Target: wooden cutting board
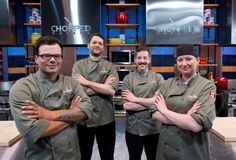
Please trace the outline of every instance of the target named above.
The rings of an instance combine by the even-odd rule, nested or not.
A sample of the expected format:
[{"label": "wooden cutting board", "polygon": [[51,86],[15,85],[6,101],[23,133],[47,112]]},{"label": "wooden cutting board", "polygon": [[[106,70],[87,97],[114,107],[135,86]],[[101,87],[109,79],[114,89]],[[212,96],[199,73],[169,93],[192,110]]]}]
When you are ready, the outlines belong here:
[{"label": "wooden cutting board", "polygon": [[21,136],[17,129],[16,130],[15,122],[13,121],[0,121],[0,146],[4,146],[5,147],[10,146],[16,142],[21,138]]},{"label": "wooden cutting board", "polygon": [[211,131],[219,137],[224,141],[236,141],[236,117],[217,117],[213,122],[213,126],[211,130]]}]

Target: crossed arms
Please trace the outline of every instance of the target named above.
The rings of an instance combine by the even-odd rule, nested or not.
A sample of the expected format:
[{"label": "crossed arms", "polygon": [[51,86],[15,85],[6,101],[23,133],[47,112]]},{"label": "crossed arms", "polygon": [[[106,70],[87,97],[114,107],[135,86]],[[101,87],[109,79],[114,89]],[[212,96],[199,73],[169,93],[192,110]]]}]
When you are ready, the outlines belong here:
[{"label": "crossed arms", "polygon": [[136,97],[131,91],[127,90],[123,90],[122,94],[122,98],[129,101],[123,104],[124,109],[134,111],[141,111],[150,108],[149,106],[154,106],[157,110],[152,114],[152,118],[156,120],[159,120],[161,123],[175,125],[183,129],[189,130],[195,132],[201,131],[203,127],[196,122],[191,115],[192,114],[194,113],[200,108],[201,104],[199,101],[196,101],[194,105],[192,107],[188,112],[187,114],[182,114],[174,112],[168,109],[166,105],[164,97],[160,93],[158,90],[153,97],[149,98]]},{"label": "crossed arms", "polygon": [[72,123],[77,121],[77,120],[86,118],[86,117],[85,113],[80,110],[78,106],[79,106],[81,99],[79,96],[72,98],[69,108],[69,109],[60,110],[56,110],[52,111],[48,110],[37,104],[33,101],[27,100],[25,104],[21,107],[22,109],[22,114],[26,115],[28,119],[44,119],[49,120],[49,124],[47,128],[43,133],[40,138],[41,138],[53,135],[59,132],[70,125]]},{"label": "crossed arms", "polygon": [[79,81],[82,86],[86,86],[89,88],[84,92],[88,95],[93,95],[97,93],[103,94],[105,95],[109,95],[113,96],[115,94],[115,90],[114,89],[110,84],[116,81],[116,77],[115,77],[111,75],[108,76],[105,81],[104,84],[100,83],[98,83],[91,81],[87,80],[86,78],[79,74],[77,74],[73,77],[78,81]]}]

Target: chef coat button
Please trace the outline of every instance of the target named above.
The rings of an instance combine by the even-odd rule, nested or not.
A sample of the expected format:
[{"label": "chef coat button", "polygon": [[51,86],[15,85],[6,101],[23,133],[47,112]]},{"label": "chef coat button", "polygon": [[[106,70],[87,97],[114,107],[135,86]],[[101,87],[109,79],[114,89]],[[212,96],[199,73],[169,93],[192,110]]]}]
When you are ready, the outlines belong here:
[{"label": "chef coat button", "polygon": [[164,145],[167,145],[167,142],[164,142]]},{"label": "chef coat button", "polygon": [[179,152],[181,150],[177,149],[175,150]]},{"label": "chef coat button", "polygon": [[180,131],[177,131],[177,134],[180,134]]}]

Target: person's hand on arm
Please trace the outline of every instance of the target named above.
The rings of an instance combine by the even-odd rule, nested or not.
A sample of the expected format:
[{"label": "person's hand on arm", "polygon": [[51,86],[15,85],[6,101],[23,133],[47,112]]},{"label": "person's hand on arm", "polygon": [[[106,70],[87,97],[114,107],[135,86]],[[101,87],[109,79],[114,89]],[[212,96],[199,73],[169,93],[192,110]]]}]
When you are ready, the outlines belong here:
[{"label": "person's hand on arm", "polygon": [[[155,104],[157,108],[159,113],[156,114],[160,114],[165,117],[160,118],[160,120],[165,118],[166,121],[167,119],[168,124],[172,124],[171,123],[183,129],[189,130],[194,132],[198,132],[198,131],[202,130],[203,127],[196,122],[191,115],[195,111],[200,107],[200,105],[199,101],[196,101],[192,108],[192,111],[190,108],[190,111],[186,114],[182,114],[174,112],[168,109],[166,105],[164,97],[160,94],[155,101]],[[157,115],[154,115],[154,119],[155,118]]]}]

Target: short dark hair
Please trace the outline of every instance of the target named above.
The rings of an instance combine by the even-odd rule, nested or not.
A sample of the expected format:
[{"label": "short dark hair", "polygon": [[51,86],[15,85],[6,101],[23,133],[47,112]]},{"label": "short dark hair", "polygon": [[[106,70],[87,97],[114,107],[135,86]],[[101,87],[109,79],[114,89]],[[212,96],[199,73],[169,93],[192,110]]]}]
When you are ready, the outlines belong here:
[{"label": "short dark hair", "polygon": [[145,47],[141,47],[137,49],[134,55],[134,57],[136,57],[138,52],[145,51],[147,51],[149,56],[150,57],[151,57],[151,53],[149,49],[150,48]]},{"label": "short dark hair", "polygon": [[39,50],[40,46],[45,45],[51,45],[58,44],[62,50],[63,46],[62,42],[55,37],[51,36],[44,36],[39,39],[38,40],[35,44],[33,48],[35,56],[36,55],[40,54],[39,53]]},{"label": "short dark hair", "polygon": [[187,55],[191,55],[195,57],[198,57],[199,56],[197,51],[196,50],[195,46],[192,44],[182,44],[178,46],[177,45],[176,54],[176,58],[180,57],[178,56]]},{"label": "short dark hair", "polygon": [[102,35],[98,33],[93,33],[95,34],[90,35],[89,40],[89,44],[94,36],[100,37],[103,41],[104,45],[105,45],[105,39]]}]

